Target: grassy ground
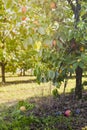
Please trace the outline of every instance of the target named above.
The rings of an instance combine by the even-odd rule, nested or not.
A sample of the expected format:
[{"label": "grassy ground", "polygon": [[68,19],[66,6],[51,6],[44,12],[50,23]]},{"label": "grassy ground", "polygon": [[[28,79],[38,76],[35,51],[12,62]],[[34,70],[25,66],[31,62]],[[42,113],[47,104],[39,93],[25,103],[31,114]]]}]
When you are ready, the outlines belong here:
[{"label": "grassy ground", "polygon": [[[22,99],[26,99],[30,97],[36,97],[40,96],[40,97],[42,96],[51,95],[52,91],[55,87],[51,85],[53,84],[49,83],[46,83],[38,85],[35,81],[35,77],[31,76],[27,76],[23,77],[24,76],[19,77],[16,76],[12,77],[6,77],[6,83],[7,81],[6,85],[0,86],[0,104],[5,103],[10,103],[10,104]],[[66,92],[70,92],[73,87],[74,89],[75,85],[75,79],[70,79],[68,82],[66,90]],[[62,85],[59,90],[59,93],[62,93],[63,91],[63,85]],[[83,81],[87,79],[85,78],[83,78]]]},{"label": "grassy ground", "polygon": [[[52,96],[52,91],[55,87],[50,83],[46,83],[38,85],[35,81],[35,77],[31,76],[32,77],[27,76],[23,77],[19,77],[15,76],[9,77],[10,76],[6,77],[6,84],[0,86],[0,130],[84,130],[82,129],[87,130],[87,113],[86,115],[87,109],[87,99],[86,94],[87,96],[87,92],[86,90],[83,94],[83,99],[79,101],[73,99],[73,94],[66,94],[66,96],[62,96],[62,94],[59,98],[55,98]],[[75,86],[75,79],[70,79],[68,82],[66,90],[66,92],[71,92],[71,91]],[[67,109],[71,110],[70,111],[70,116],[68,117],[64,115],[64,114]],[[63,83],[59,90],[59,93],[62,93],[63,91]],[[86,81],[86,78],[83,78],[83,83],[85,79]]]}]

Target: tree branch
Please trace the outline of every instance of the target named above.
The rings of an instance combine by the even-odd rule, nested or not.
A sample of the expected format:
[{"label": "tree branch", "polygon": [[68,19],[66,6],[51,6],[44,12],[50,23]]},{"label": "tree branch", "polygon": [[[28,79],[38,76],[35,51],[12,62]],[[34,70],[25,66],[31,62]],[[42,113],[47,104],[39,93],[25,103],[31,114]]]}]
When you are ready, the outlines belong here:
[{"label": "tree branch", "polygon": [[59,36],[58,39],[64,46],[65,44],[65,43]]},{"label": "tree branch", "polygon": [[74,13],[75,11],[75,6],[72,2],[71,0],[67,0],[69,5],[70,5],[72,10],[73,10]]},{"label": "tree branch", "polygon": [[76,0],[76,4],[78,5],[78,0]]}]

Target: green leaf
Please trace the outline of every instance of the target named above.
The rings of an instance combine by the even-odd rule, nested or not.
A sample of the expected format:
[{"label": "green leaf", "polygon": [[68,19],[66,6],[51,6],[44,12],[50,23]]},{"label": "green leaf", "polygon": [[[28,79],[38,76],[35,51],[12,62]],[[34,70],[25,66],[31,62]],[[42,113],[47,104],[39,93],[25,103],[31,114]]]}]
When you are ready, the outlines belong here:
[{"label": "green leaf", "polygon": [[84,66],[84,65],[81,61],[79,64],[79,67],[83,68]]},{"label": "green leaf", "polygon": [[11,8],[13,4],[13,0],[6,0],[6,6],[7,8]]},{"label": "green leaf", "polygon": [[75,70],[77,68],[78,64],[76,61],[73,65],[73,70]]},{"label": "green leaf", "polygon": [[53,85],[57,87],[58,88],[59,88],[61,84],[57,82],[54,82]]},{"label": "green leaf", "polygon": [[52,79],[53,80],[55,76],[55,72],[51,70],[50,71],[49,69],[48,74],[49,79]]},{"label": "green leaf", "polygon": [[38,32],[42,35],[46,34],[45,33],[45,29],[43,27],[39,27],[38,30]]}]

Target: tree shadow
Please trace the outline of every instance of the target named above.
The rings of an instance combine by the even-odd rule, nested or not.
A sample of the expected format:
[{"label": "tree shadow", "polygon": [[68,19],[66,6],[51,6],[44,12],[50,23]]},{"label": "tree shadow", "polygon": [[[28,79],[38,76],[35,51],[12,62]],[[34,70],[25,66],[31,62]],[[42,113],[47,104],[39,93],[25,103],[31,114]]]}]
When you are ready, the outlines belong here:
[{"label": "tree shadow", "polygon": [[[41,97],[34,97],[28,98],[25,100],[18,100],[7,102],[6,102],[3,104],[2,105],[8,106],[10,111],[8,111],[8,114],[12,114],[10,113],[13,112],[18,102],[23,102],[21,101],[28,102],[30,104],[34,104],[35,107],[33,109],[29,109],[25,111],[25,115],[29,117],[31,114],[38,118],[38,119],[42,119],[43,116],[43,119],[49,119],[49,117],[51,117],[55,119],[55,117],[60,117],[60,119],[62,119],[64,119],[60,121],[63,123],[59,123],[59,122],[55,120],[56,122],[53,124],[55,129],[60,129],[64,130],[65,126],[64,120],[66,119],[70,119],[72,118],[71,122],[70,122],[72,125],[73,129],[80,130],[78,129],[85,125],[87,117],[86,111],[87,109],[87,91],[84,91],[83,95],[83,99],[79,101],[77,100],[73,100],[72,96],[74,95],[70,94],[66,94],[65,96],[61,94],[60,97],[56,98],[55,99],[52,95]],[[66,118],[64,115],[64,113],[67,109],[71,111],[72,113],[72,115],[71,116]],[[43,129],[44,129],[44,123],[42,122],[41,126],[39,123],[39,128],[40,126],[42,130]],[[36,128],[36,124],[34,123],[33,122],[32,127],[35,128],[31,130],[37,130]],[[77,109],[80,109],[80,113],[78,114],[75,113]],[[78,118],[78,122],[79,122],[78,124],[74,122],[76,122],[77,115],[78,117],[80,116],[81,118]],[[5,111],[5,106],[1,112]],[[5,118],[7,119],[11,117],[9,117],[9,116]],[[63,116],[63,118],[61,118],[61,116]],[[61,115],[59,115],[60,113]],[[42,125],[43,127],[42,129]]]},{"label": "tree shadow", "polygon": [[[47,96],[39,96],[31,97],[24,99],[14,100],[3,103],[0,105],[15,106],[15,104],[21,101],[25,101],[26,103],[26,101],[32,104],[34,104],[38,107],[36,108],[41,108],[41,109],[46,107],[48,110],[50,109],[51,111],[53,108],[53,111],[59,111],[59,110],[61,111],[67,109],[76,108],[76,107],[78,108],[80,104],[80,107],[82,107],[81,105],[85,103],[87,103],[87,90],[84,90],[83,92],[83,96],[81,100],[80,100],[73,98],[74,93],[70,92],[72,93],[66,93],[65,96],[62,92],[62,94],[59,95],[61,96],[56,97],[55,98],[52,94]],[[47,112],[51,114],[50,111]],[[87,107],[87,104],[85,104],[86,105]]]},{"label": "tree shadow", "polygon": [[36,81],[36,79],[22,80],[24,79],[20,80],[16,80],[12,81],[7,81],[4,83],[0,82],[0,86],[6,86],[16,84],[14,85],[18,84],[22,84],[25,83],[26,84],[31,83],[35,83]]}]

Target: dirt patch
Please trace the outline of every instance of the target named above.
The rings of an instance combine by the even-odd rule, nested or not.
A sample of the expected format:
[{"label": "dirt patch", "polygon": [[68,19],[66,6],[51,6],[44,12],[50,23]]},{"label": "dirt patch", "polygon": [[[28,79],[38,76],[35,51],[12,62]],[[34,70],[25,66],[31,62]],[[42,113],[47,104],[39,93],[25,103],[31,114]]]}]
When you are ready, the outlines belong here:
[{"label": "dirt patch", "polygon": [[[28,111],[27,114],[30,114],[32,111],[33,115],[34,115],[39,118],[42,117],[46,117],[51,116],[55,118],[55,117],[59,117],[61,116],[63,121],[68,119],[69,119],[68,122],[70,119],[70,124],[72,128],[72,130],[81,130],[83,126],[84,127],[87,126],[87,91],[85,92],[83,92],[83,98],[80,100],[79,101],[74,99],[73,96],[73,94],[68,94],[65,96],[62,95],[58,98],[53,98],[52,96],[40,98],[35,98],[30,100],[29,102],[34,103],[36,107],[31,111]],[[66,128],[66,127],[65,123],[61,123],[57,122],[55,123],[54,124],[55,130],[57,129],[60,130],[70,130],[70,128]],[[68,117],[67,118],[64,114],[66,110],[70,110],[71,111],[71,115]],[[33,128],[35,128],[34,125],[33,123]]]}]

